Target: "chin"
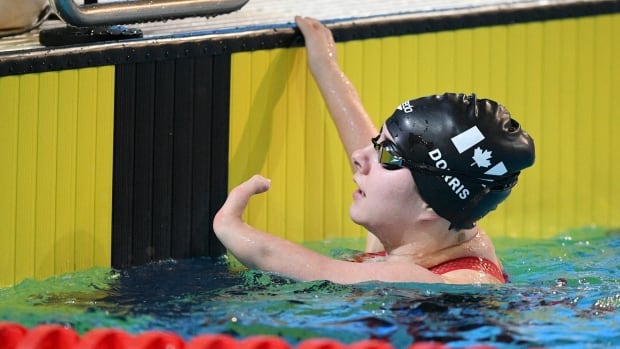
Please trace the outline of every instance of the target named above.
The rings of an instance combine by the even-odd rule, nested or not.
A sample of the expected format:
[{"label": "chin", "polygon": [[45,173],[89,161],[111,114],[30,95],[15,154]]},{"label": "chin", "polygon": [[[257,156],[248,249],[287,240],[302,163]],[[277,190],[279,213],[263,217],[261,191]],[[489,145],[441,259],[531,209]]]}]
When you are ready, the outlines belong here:
[{"label": "chin", "polygon": [[362,226],[368,229],[368,224],[367,220],[363,214],[352,205],[349,210],[349,214],[352,221],[357,224]]},{"label": "chin", "polygon": [[355,205],[351,205],[349,209],[349,215],[351,219],[354,223],[359,224],[361,225],[361,221],[360,221],[358,212],[357,211],[354,206]]}]

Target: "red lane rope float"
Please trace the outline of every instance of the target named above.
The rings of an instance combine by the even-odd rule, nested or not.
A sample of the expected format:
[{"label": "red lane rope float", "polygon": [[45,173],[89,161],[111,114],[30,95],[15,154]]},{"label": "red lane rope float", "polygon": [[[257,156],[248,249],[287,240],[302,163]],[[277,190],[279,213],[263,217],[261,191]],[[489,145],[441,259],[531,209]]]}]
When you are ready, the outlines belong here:
[{"label": "red lane rope float", "polygon": [[0,348],[7,349],[12,349],[16,348],[28,331],[24,326],[18,324],[10,323],[6,323],[0,322]]},{"label": "red lane rope float", "polygon": [[343,344],[335,340],[329,339],[318,338],[316,339],[309,339],[302,342],[297,346],[297,349],[346,349],[347,347]]},{"label": "red lane rope float", "polygon": [[74,330],[58,325],[41,325],[27,332],[15,349],[49,349],[72,348],[79,342],[80,338],[78,334]]},{"label": "red lane rope float", "polygon": [[123,331],[115,329],[93,329],[85,334],[82,338],[80,342],[76,345],[74,349],[106,349],[129,348],[132,338],[129,334]]},{"label": "red lane rope float", "polygon": [[273,336],[262,336],[258,335],[258,336],[251,337],[243,339],[239,342],[239,348],[248,349],[289,349],[291,348],[290,344],[281,338]]},{"label": "red lane rope float", "polygon": [[186,349],[220,349],[225,348],[230,349],[234,349],[238,348],[238,343],[232,336],[220,334],[210,334],[208,335],[200,335],[191,339],[186,345]]},{"label": "red lane rope float", "polygon": [[[293,349],[291,345],[282,338],[275,336],[254,336],[239,340],[224,334],[217,334],[199,335],[186,342],[176,333],[161,331],[149,331],[133,336],[121,330],[115,329],[93,329],[80,337],[73,329],[57,325],[40,325],[30,330],[19,324],[7,322],[0,322],[0,349]],[[389,342],[375,339],[363,340],[347,345],[332,339],[321,338],[303,340],[294,349],[396,349]],[[433,342],[419,342],[411,345],[407,349],[450,349],[445,344]],[[492,346],[482,345],[474,345],[465,349],[497,349]]]},{"label": "red lane rope float", "polygon": [[394,347],[388,342],[379,340],[371,339],[353,343],[353,344],[349,345],[348,349],[394,349]]},{"label": "red lane rope float", "polygon": [[151,332],[146,332],[139,335],[132,340],[131,339],[130,348],[139,349],[185,349],[185,343],[183,339],[178,335],[170,332],[166,332],[150,331]]},{"label": "red lane rope float", "polygon": [[408,348],[409,349],[448,349],[450,348],[441,343],[433,342],[424,342],[420,343],[415,343]]}]

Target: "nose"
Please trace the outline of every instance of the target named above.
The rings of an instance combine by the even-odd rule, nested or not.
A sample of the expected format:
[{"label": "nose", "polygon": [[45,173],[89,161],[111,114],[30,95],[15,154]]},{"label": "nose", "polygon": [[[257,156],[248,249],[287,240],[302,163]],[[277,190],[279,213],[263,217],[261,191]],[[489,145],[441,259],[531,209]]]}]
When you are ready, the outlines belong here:
[{"label": "nose", "polygon": [[352,154],[351,157],[355,171],[359,173],[366,174],[369,172],[373,161],[376,157],[376,153],[371,143],[369,146],[355,150]]}]

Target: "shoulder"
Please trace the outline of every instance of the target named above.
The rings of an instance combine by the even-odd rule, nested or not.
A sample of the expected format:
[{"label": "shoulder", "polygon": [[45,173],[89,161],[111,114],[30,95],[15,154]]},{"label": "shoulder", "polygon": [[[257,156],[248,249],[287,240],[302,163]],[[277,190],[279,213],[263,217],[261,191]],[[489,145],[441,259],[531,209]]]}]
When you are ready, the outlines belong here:
[{"label": "shoulder", "polygon": [[[440,274],[449,283],[505,283],[505,277],[502,264],[498,257],[492,240],[486,232],[479,227],[478,230],[473,238],[452,252],[450,255],[444,256],[442,263],[449,264],[454,261],[462,267],[450,268]],[[472,264],[471,260],[477,261]]]},{"label": "shoulder", "polygon": [[470,251],[472,256],[484,258],[496,264],[501,268],[501,263],[496,253],[495,247],[492,240],[489,236],[484,230],[480,229],[474,238],[470,241],[466,247],[466,249]]},{"label": "shoulder", "polygon": [[465,257],[480,257],[491,261],[494,263],[499,264],[499,262],[493,242],[487,233],[480,228],[476,227],[468,232],[458,232],[467,238],[463,238],[464,242],[459,243],[447,248],[442,249],[430,259],[428,267],[434,266],[454,259]]}]

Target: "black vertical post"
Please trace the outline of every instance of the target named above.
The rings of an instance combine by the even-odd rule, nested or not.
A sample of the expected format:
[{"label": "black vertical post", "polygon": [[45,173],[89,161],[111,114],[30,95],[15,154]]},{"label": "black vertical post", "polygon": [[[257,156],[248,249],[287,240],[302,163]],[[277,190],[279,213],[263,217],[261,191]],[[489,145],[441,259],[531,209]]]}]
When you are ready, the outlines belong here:
[{"label": "black vertical post", "polygon": [[115,115],[112,261],[113,267],[122,267],[170,258],[185,258],[203,256],[220,256],[226,251],[212,232],[212,219],[227,196],[230,81],[230,55],[207,56],[203,56],[117,66]]}]

